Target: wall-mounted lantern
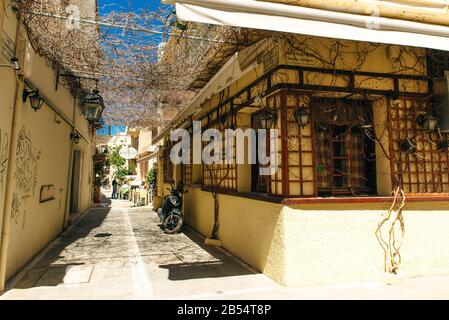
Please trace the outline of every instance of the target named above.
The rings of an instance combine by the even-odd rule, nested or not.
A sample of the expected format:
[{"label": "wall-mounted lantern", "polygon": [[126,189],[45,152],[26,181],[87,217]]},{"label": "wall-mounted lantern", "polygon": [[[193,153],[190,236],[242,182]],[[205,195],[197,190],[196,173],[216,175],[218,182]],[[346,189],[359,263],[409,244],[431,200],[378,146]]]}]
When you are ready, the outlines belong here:
[{"label": "wall-mounted lantern", "polygon": [[302,129],[310,123],[310,111],[309,109],[302,106],[298,108],[297,108],[294,113],[294,116],[298,124]]},{"label": "wall-mounted lantern", "polygon": [[438,118],[427,113],[423,113],[418,115],[416,119],[416,123],[423,129],[426,131],[435,131],[437,128],[439,122]]},{"label": "wall-mounted lantern", "polygon": [[74,132],[70,134],[70,139],[73,140],[74,143],[77,144],[80,142],[80,136],[78,132]]},{"label": "wall-mounted lantern", "polygon": [[449,140],[445,140],[447,139],[443,140],[442,140],[437,143],[437,147],[439,151],[446,151],[449,147]]},{"label": "wall-mounted lantern", "polygon": [[221,114],[218,118],[218,120],[220,129],[224,129],[226,125],[227,117],[228,116],[225,113]]},{"label": "wall-mounted lantern", "polygon": [[267,109],[265,109],[259,117],[258,121],[261,129],[267,129],[267,130],[271,129],[276,120],[276,115],[274,112]]},{"label": "wall-mounted lantern", "polygon": [[90,122],[98,122],[100,118],[105,107],[103,98],[99,95],[99,91],[97,90],[93,90],[91,94],[90,92],[82,101],[82,105],[81,105],[83,116],[84,114],[85,119],[89,121]]},{"label": "wall-mounted lantern", "polygon": [[22,95],[22,99],[24,103],[26,102],[27,98],[29,98],[31,106],[34,110],[35,112],[41,108],[43,104],[44,100],[39,94],[39,90],[37,89],[34,91],[27,91],[25,88]]},{"label": "wall-mounted lantern", "polygon": [[19,61],[18,59],[14,57],[14,58],[11,59],[12,66],[15,71],[19,71],[20,70],[20,66]]},{"label": "wall-mounted lantern", "polygon": [[0,67],[3,67],[12,68],[16,71],[18,71],[20,70],[20,66],[19,61],[17,58],[13,57],[10,61],[11,61],[11,64],[4,64],[0,65]]},{"label": "wall-mounted lantern", "polygon": [[416,152],[417,148],[415,144],[407,138],[400,140],[399,146],[402,151],[407,153],[411,153]]}]

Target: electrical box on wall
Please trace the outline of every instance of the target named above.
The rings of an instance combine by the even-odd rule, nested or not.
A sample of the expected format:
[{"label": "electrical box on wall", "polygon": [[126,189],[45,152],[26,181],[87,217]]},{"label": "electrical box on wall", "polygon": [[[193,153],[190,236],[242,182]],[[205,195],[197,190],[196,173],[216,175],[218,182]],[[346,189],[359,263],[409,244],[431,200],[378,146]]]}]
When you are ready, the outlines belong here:
[{"label": "electrical box on wall", "polygon": [[434,78],[433,81],[434,106],[433,107],[435,114],[439,119],[439,127],[441,133],[449,133],[449,76]]}]

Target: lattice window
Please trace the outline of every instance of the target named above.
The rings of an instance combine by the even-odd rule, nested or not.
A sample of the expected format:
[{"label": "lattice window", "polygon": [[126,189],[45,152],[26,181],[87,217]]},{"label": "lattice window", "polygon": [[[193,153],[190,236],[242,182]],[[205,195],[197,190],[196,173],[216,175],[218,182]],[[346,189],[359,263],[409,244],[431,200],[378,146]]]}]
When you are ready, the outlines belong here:
[{"label": "lattice window", "polygon": [[[276,116],[276,122],[272,129],[279,129],[277,141],[272,141],[277,143],[278,154],[277,155],[277,169],[275,173],[271,175],[260,175],[259,169],[264,166],[258,163],[254,169],[257,170],[252,174],[253,184],[252,191],[257,192],[268,193],[266,194],[282,195],[283,190],[282,179],[282,149],[281,126],[281,95],[274,95],[267,98],[267,105],[270,110],[275,112]],[[266,156],[270,156],[271,149],[270,148],[271,140],[270,133],[267,131],[266,138]],[[252,128],[257,129],[259,128],[259,116],[261,112],[254,114],[252,118]],[[264,167],[267,167],[275,164],[269,164]]]},{"label": "lattice window", "polygon": [[192,179],[193,167],[192,163],[193,159],[193,140],[192,142],[193,136],[192,131],[192,127],[190,127],[188,131],[189,131],[190,139],[190,163],[185,163],[181,164],[181,175],[182,181],[185,186],[191,186],[192,184]]},{"label": "lattice window", "polygon": [[[445,134],[440,135],[438,132],[427,132],[418,126],[416,121],[417,115],[429,112],[428,102],[415,100],[407,99],[400,99],[389,103],[388,110],[390,145],[390,153],[392,176],[394,185],[402,182],[404,192],[411,194],[436,193],[449,193],[449,155],[448,148],[438,148],[438,143],[447,139],[449,135]],[[406,148],[409,144],[410,148]]]},{"label": "lattice window", "polygon": [[310,110],[310,96],[296,93],[285,92],[282,96],[283,103],[282,134],[287,139],[284,139],[284,156],[286,160],[286,171],[284,176],[285,182],[285,190],[284,194],[288,196],[311,196],[315,194],[314,179],[314,174],[313,151],[314,147],[312,139],[312,130],[310,124],[304,127],[299,126],[294,115],[295,111],[300,107],[307,108]]},{"label": "lattice window", "polygon": [[183,164],[181,168],[182,172],[182,181],[185,186],[191,186],[192,184],[192,164]]},{"label": "lattice window", "polygon": [[170,155],[171,145],[169,144],[164,148],[163,153],[163,179],[164,183],[170,183],[170,180],[174,178],[173,177],[174,166],[170,159]]},{"label": "lattice window", "polygon": [[[211,164],[207,165],[203,163],[202,167],[203,173],[203,187],[213,187],[219,190],[219,189],[237,191],[237,177],[236,154],[236,147],[235,138],[233,138],[233,146],[232,159],[230,164],[223,163],[219,164]],[[234,128],[235,122],[235,117],[231,110],[231,106],[228,104],[219,108],[209,115],[206,123],[206,127],[203,126],[204,129],[209,128],[214,128],[220,130],[222,139],[221,150],[222,159],[224,159],[225,145],[225,129]],[[203,142],[203,149],[210,142]]]},{"label": "lattice window", "polygon": [[375,142],[370,138],[373,126],[371,105],[366,100],[348,99],[315,98],[313,104],[313,111],[315,139],[315,156],[317,193],[323,195],[343,195],[371,194],[376,192],[375,155]]}]

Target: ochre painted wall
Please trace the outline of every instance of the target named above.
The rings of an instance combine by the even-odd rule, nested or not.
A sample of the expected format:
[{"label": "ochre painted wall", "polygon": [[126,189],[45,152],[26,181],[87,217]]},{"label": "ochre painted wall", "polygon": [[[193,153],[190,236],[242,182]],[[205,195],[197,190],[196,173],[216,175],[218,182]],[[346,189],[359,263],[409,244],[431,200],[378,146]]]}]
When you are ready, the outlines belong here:
[{"label": "ochre painted wall", "polygon": [[[70,145],[68,141],[71,130],[69,126],[64,123],[57,124],[54,120],[55,114],[48,108],[44,107],[38,112],[34,112],[28,105],[22,107],[23,109],[18,120],[20,124],[20,129],[24,129],[35,151],[40,153],[37,168],[36,185],[32,190],[30,197],[23,199],[17,212],[11,213],[14,217],[11,222],[10,237],[8,250],[7,271],[7,278],[16,271],[60,232],[62,231],[65,213],[65,199],[68,183]],[[41,185],[54,185],[56,199],[43,203],[39,203]],[[12,188],[17,196],[21,196],[20,192],[16,192],[18,187],[15,179]],[[16,165],[11,169],[17,171]],[[15,207],[7,208],[13,211]]]},{"label": "ochre painted wall", "polygon": [[[297,285],[312,285],[320,283],[331,283],[355,281],[374,281],[382,279],[383,274],[383,252],[375,236],[375,231],[382,214],[391,203],[377,204],[370,204],[326,205],[316,205],[298,206],[294,208],[284,207],[280,219],[284,229],[282,236],[284,245],[285,259],[285,277],[283,283],[290,286]],[[449,223],[449,205],[444,202],[437,202],[429,203],[408,203],[404,212],[405,228],[405,236],[401,251],[402,261],[398,273],[398,277],[431,276],[449,274],[449,235],[446,230]]]},{"label": "ochre painted wall", "polygon": [[[380,281],[384,280],[383,265],[383,252],[375,236],[376,228],[383,212],[389,207],[391,203],[373,204],[323,204],[288,206],[226,195],[219,195],[220,211],[220,224],[219,237],[224,248],[283,285],[295,286],[362,281]],[[446,229],[449,224],[449,204],[442,202],[407,203],[404,213],[405,225],[405,237],[401,251],[402,259],[398,277],[431,276],[449,274],[449,234]],[[185,196],[185,218],[187,223],[208,238],[213,227],[213,202],[211,194],[198,188],[191,188]]]},{"label": "ochre painted wall", "polygon": [[[219,194],[220,216],[219,237],[224,247],[258,270],[268,275],[278,282],[288,286],[368,280],[378,280],[383,274],[383,252],[374,235],[382,214],[392,204],[342,204],[286,206],[229,195]],[[303,52],[289,51],[285,42],[279,42],[278,50],[274,45],[271,60],[292,65],[385,73],[398,73],[420,75],[426,74],[425,50],[410,48],[308,37],[293,36],[305,44]],[[399,276],[408,277],[449,273],[449,236],[446,229],[449,224],[449,205],[443,202],[407,203],[404,211],[406,234],[401,252],[403,260],[399,270]],[[210,237],[213,224],[213,199],[210,193],[197,188],[192,188],[185,196],[185,214],[186,222],[206,237]],[[390,195],[391,183],[388,158],[382,154],[378,145],[376,151],[378,192],[383,195]],[[381,135],[386,116],[387,100],[379,95],[373,96],[374,124],[384,146],[388,146],[387,134]],[[226,99],[263,75],[265,66],[261,63],[255,69],[224,90],[221,99]],[[305,77],[306,83],[347,86],[348,78],[309,72]],[[358,87],[385,90],[393,90],[393,82],[387,79],[367,79],[357,75],[355,82]],[[416,80],[398,84],[403,91],[426,92],[428,86]],[[273,77],[273,83],[289,83],[297,81],[295,72],[281,72]],[[217,94],[205,104],[198,118],[217,106],[220,100]],[[246,182],[239,177],[238,190],[247,190]],[[342,55],[333,59],[332,52],[338,47]],[[362,51],[367,52],[363,60],[353,53]],[[259,92],[265,87],[262,81]],[[403,67],[408,65],[414,68],[408,69]]]},{"label": "ochre painted wall", "polygon": [[[39,89],[41,95],[45,97],[50,104],[61,112],[67,120],[73,123],[87,140],[81,138],[80,143],[76,146],[69,137],[73,127],[45,103],[37,113],[32,109],[28,99],[24,104],[21,98],[24,87],[29,90],[10,68],[0,68],[0,77],[2,84],[0,88],[0,132],[1,136],[0,149],[0,163],[4,162],[4,150],[13,149],[12,156],[8,161],[9,172],[4,167],[0,177],[0,230],[6,217],[11,218],[7,239],[6,264],[6,280],[14,274],[61,232],[68,218],[68,189],[70,189],[72,148],[80,150],[82,154],[79,203],[79,211],[84,212],[90,207],[92,194],[92,164],[93,138],[88,128],[88,124],[75,104],[74,98],[64,86],[55,89],[55,72],[44,58],[33,52],[31,61],[32,73],[27,75],[27,80]],[[9,5],[3,24],[4,35],[11,39],[13,45],[16,37],[17,20]],[[41,186],[54,185],[54,200],[40,203]],[[16,97],[18,97],[16,107],[16,131],[12,132],[12,120]],[[19,39],[26,40],[26,33],[21,29]],[[6,177],[9,174],[11,183],[7,185]],[[12,58],[2,56],[3,61]]]},{"label": "ochre painted wall", "polygon": [[[258,270],[272,274],[276,278],[278,273],[282,273],[282,250],[280,251],[276,242],[280,237],[275,236],[281,232],[277,229],[283,226],[277,224],[282,206],[277,204],[220,194],[218,198],[220,209],[220,222],[219,237],[223,243],[223,247],[242,259]],[[194,186],[185,196],[185,204],[184,208],[186,223],[206,237],[210,237],[213,225],[213,199],[211,193]]]},{"label": "ochre painted wall", "polygon": [[[1,234],[3,222],[3,208],[5,199],[6,191],[7,167],[9,162],[9,158],[12,118],[13,114],[14,98],[16,85],[14,72],[8,68],[0,68],[0,79],[2,79],[0,87],[0,234]],[[1,237],[0,242],[1,244]]]}]

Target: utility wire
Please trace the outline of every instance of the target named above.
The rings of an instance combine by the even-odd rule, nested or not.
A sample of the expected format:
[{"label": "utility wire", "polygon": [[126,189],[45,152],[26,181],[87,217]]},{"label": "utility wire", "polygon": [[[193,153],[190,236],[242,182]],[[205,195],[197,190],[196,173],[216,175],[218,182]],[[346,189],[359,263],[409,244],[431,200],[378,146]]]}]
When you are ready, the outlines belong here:
[{"label": "utility wire", "polygon": [[[191,36],[183,34],[177,34],[154,30],[142,27],[135,27],[122,24],[113,23],[107,22],[103,22],[89,19],[75,18],[78,22],[86,24],[101,26],[120,29],[127,30],[136,31],[153,34],[157,34],[167,36],[191,39],[191,40],[206,41],[210,42],[219,43],[235,44],[235,45],[239,44],[238,42],[222,40],[204,38],[195,36]],[[48,17],[63,20],[69,19],[69,17],[50,13],[30,11],[26,11],[22,13],[40,16]]]}]

